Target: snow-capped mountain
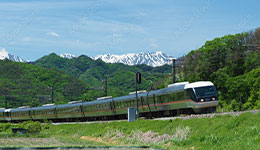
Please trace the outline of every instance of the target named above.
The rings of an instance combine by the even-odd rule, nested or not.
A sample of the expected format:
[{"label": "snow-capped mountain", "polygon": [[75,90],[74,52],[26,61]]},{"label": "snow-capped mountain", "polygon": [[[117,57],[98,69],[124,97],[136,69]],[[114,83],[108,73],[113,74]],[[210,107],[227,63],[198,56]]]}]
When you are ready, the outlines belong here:
[{"label": "snow-capped mountain", "polygon": [[174,58],[165,54],[160,51],[156,52],[148,52],[134,53],[130,53],[121,55],[107,54],[102,55],[98,55],[95,57],[92,58],[96,60],[99,59],[107,63],[122,63],[127,65],[131,65],[144,64],[155,67],[157,66],[161,66],[165,64],[171,64],[171,61],[168,61]]},{"label": "snow-capped mountain", "polygon": [[29,62],[15,55],[10,54],[5,50],[7,49],[3,48],[2,49],[0,52],[0,60],[8,59],[16,62]]},{"label": "snow-capped mountain", "polygon": [[62,53],[64,54],[60,54],[60,57],[70,59],[77,57],[76,56],[72,54],[66,53]]}]

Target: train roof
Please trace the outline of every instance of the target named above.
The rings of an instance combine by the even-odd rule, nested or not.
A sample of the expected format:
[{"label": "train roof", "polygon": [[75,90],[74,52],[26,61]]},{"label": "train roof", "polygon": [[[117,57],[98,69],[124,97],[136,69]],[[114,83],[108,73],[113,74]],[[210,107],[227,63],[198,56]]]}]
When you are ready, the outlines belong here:
[{"label": "train roof", "polygon": [[66,104],[54,105],[58,107],[55,108],[59,108],[60,110],[60,108],[73,107],[78,107],[76,106],[80,107],[81,106],[83,102],[77,102],[73,103],[68,103]]},{"label": "train roof", "polygon": [[111,96],[106,96],[104,97],[100,97],[95,100],[104,100],[114,98]]},{"label": "train roof", "polygon": [[22,112],[31,110],[31,108],[29,107],[27,108],[15,108],[10,110],[10,112],[18,112],[16,111]]},{"label": "train roof", "polygon": [[214,84],[212,82],[208,81],[200,81],[191,83],[185,85],[184,89],[193,88],[201,87],[210,86],[214,86]]},{"label": "train roof", "polygon": [[3,111],[8,112],[9,112],[13,109],[6,109]]},{"label": "train roof", "polygon": [[45,110],[52,109],[56,108],[57,105],[53,104],[47,104],[40,106],[36,107],[32,107],[31,109],[36,110],[40,110],[44,109]]},{"label": "train roof", "polygon": [[52,103],[50,104],[45,104],[39,107],[45,107],[54,106],[56,105]]},{"label": "train roof", "polygon": [[80,103],[84,102],[81,100],[77,100],[79,101],[71,101],[67,103],[69,104],[73,104]]},{"label": "train roof", "polygon": [[170,84],[169,83],[168,88],[172,87],[176,87],[186,85],[190,83],[188,82],[177,82],[179,83]]}]

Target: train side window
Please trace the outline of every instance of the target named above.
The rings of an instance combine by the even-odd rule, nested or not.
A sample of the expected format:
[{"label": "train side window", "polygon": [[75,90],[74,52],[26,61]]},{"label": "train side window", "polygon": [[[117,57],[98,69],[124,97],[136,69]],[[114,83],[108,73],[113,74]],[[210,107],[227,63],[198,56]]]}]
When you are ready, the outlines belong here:
[{"label": "train side window", "polygon": [[164,103],[167,102],[167,98],[166,95],[162,95],[161,98],[162,98]]},{"label": "train side window", "polygon": [[163,96],[159,96],[159,98],[162,104],[164,101]]},{"label": "train side window", "polygon": [[176,100],[180,100],[180,93],[178,92],[176,92]]},{"label": "train side window", "polygon": [[172,95],[171,94],[167,94],[168,100],[168,102],[171,102],[172,100]]},{"label": "train side window", "polygon": [[150,97],[148,98],[149,104],[153,104],[153,97]]},{"label": "train side window", "polygon": [[158,102],[163,103],[163,100],[161,96],[156,96],[156,97],[158,101]]},{"label": "train side window", "polygon": [[184,100],[184,91],[181,91],[180,94],[180,99],[183,100]]}]

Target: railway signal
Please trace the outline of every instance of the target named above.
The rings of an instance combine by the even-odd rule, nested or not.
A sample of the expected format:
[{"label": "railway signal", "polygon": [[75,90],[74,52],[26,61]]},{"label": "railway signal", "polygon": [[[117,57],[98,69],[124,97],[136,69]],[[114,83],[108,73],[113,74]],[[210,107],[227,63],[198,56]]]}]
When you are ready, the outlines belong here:
[{"label": "railway signal", "polygon": [[138,72],[136,74],[136,83],[140,84],[141,82],[141,74],[142,73]]}]

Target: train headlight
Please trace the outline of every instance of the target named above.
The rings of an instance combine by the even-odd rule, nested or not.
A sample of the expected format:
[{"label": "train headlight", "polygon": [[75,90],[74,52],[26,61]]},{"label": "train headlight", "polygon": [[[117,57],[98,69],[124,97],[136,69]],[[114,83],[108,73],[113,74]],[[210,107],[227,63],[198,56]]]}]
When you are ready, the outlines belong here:
[{"label": "train headlight", "polygon": [[201,99],[201,102],[204,102],[204,99]]},{"label": "train headlight", "polygon": [[216,100],[214,97],[212,99],[213,101]]}]

